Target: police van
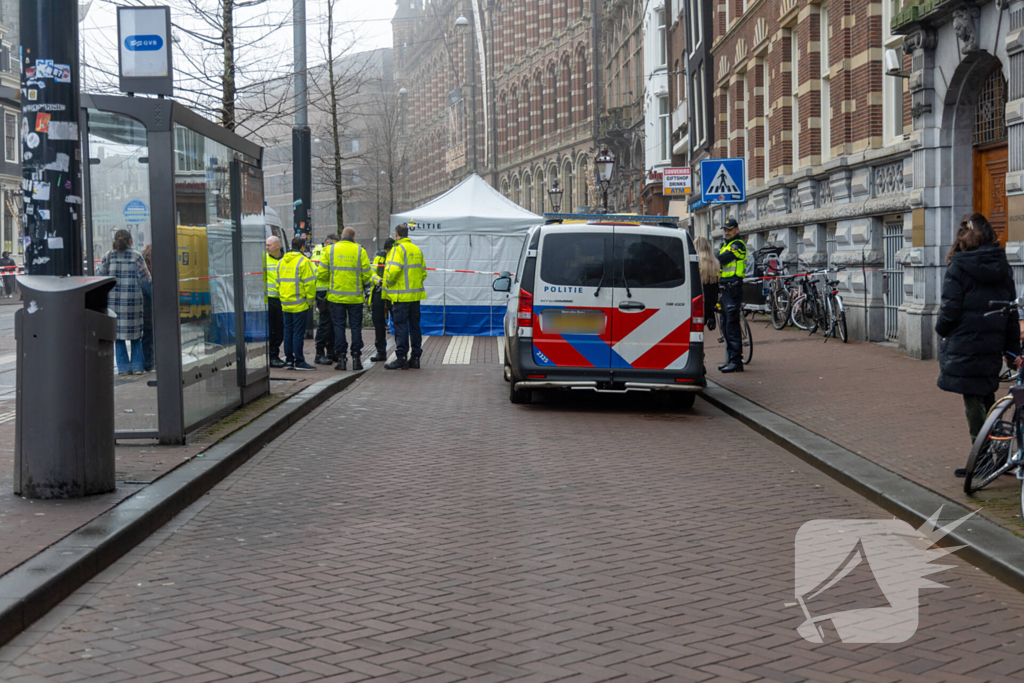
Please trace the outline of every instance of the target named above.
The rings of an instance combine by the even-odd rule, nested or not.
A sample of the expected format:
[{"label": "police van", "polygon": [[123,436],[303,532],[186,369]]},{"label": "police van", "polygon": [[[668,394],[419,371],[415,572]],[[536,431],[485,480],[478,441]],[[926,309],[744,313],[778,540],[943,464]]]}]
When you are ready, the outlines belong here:
[{"label": "police van", "polygon": [[572,214],[545,214],[547,223],[529,230],[514,274],[504,274],[492,283],[494,291],[509,293],[504,323],[505,356],[504,367],[511,403],[529,403],[533,390],[556,389],[607,392],[672,392],[682,406],[689,407],[705,385],[703,366],[704,308],[697,253],[688,232],[677,227],[677,219],[658,216],[584,216]]}]

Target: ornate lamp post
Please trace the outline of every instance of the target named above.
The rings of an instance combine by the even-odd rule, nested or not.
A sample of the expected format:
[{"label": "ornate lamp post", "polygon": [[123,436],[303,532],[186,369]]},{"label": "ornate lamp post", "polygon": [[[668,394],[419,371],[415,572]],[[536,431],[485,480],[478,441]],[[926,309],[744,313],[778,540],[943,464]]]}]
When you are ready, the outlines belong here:
[{"label": "ornate lamp post", "polygon": [[599,152],[594,161],[598,177],[598,181],[602,188],[603,198],[603,210],[606,215],[608,212],[608,190],[610,185],[615,163],[615,156],[605,147]]},{"label": "ornate lamp post", "polygon": [[548,191],[552,209],[554,213],[560,212],[561,203],[564,191],[560,186],[559,180],[556,177],[553,181],[551,186]]}]

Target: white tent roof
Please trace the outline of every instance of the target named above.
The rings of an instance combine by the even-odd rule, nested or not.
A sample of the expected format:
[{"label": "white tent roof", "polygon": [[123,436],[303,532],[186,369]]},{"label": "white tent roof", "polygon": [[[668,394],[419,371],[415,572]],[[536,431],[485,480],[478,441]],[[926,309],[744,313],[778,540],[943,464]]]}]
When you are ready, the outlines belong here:
[{"label": "white tent roof", "polygon": [[504,197],[477,174],[473,174],[465,180],[442,195],[411,211],[391,215],[391,227],[411,221],[416,223],[416,233],[437,234],[508,234],[525,233],[528,228],[543,222],[543,218],[517,205]]}]

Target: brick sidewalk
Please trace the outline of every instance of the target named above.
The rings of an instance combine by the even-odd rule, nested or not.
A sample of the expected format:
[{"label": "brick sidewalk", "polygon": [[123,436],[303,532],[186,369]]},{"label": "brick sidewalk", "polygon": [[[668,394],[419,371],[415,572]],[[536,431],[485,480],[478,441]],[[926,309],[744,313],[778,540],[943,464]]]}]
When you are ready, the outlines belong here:
[{"label": "brick sidewalk", "polygon": [[[317,366],[317,372],[298,372],[273,369],[271,373],[271,395],[233,412],[215,423],[188,435],[187,444],[182,446],[161,446],[153,441],[119,441],[115,450],[115,471],[117,490],[113,493],[72,500],[27,500],[13,494],[15,420],[0,424],[0,576],[116,505],[145,486],[209,447],[228,434],[238,429],[290,396],[323,379],[336,374],[332,366]],[[364,331],[364,355],[371,355],[373,333]],[[314,354],[314,341],[307,340],[304,351],[311,362]]]},{"label": "brick sidewalk", "polygon": [[983,514],[1018,533],[1024,532],[1019,509],[1020,483],[1009,475],[991,485],[972,500],[962,492],[963,480],[953,477],[954,468],[963,468],[971,445],[961,396],[937,389],[938,362],[913,360],[892,346],[850,341],[846,344],[796,330],[776,331],[759,319],[750,325],[755,344],[752,364],[742,373],[727,375],[716,370],[723,352],[711,332],[707,351],[708,379],[892,471],[971,508],[983,507]]},{"label": "brick sidewalk", "polygon": [[[0,651],[0,680],[10,683],[37,681],[364,681],[700,681],[704,680],[939,681],[1017,680],[1024,669],[1024,596],[953,557],[942,562],[953,567],[934,577],[950,588],[923,591],[919,631],[908,642],[890,645],[809,644],[795,634],[802,614],[785,603],[793,600],[793,538],[801,523],[814,518],[888,518],[884,512],[706,404],[678,413],[645,398],[565,395],[532,406],[510,406],[498,366],[432,364],[417,372],[373,372],[290,430],[136,550],[125,557]],[[874,581],[851,573],[837,604],[878,594]]]}]

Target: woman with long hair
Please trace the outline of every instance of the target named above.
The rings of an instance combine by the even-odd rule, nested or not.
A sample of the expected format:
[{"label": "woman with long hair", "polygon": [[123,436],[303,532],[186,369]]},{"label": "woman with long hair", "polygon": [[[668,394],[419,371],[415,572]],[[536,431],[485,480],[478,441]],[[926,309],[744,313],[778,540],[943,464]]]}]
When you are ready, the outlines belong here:
[{"label": "woman with long hair", "polygon": [[695,245],[699,260],[699,266],[703,288],[705,327],[710,330],[714,330],[716,326],[716,320],[715,309],[718,303],[720,268],[719,261],[715,256],[710,243],[704,236],[696,237]]},{"label": "woman with long hair", "polygon": [[948,266],[945,274],[936,331],[941,337],[939,355],[940,365],[939,388],[962,395],[972,444],[983,425],[988,411],[994,403],[1004,354],[1020,355],[1018,314],[985,316],[992,310],[989,301],[1010,301],[1016,297],[1012,271],[990,223],[979,213],[973,213],[964,220],[948,256]]},{"label": "woman with long hair", "polygon": [[[144,310],[144,296],[151,296],[151,277],[143,256],[132,248],[133,240],[129,230],[121,229],[115,232],[111,251],[105,255],[96,271],[97,275],[115,277],[117,281],[108,298],[108,304],[114,311],[117,317],[117,338],[115,344],[115,355],[119,375],[144,374],[144,356],[142,343]],[[128,347],[129,341],[131,345],[130,357]]]}]

